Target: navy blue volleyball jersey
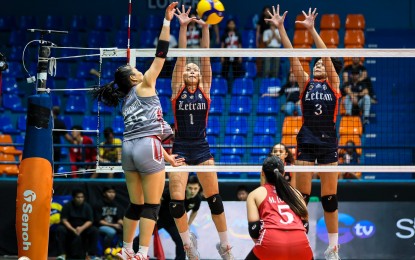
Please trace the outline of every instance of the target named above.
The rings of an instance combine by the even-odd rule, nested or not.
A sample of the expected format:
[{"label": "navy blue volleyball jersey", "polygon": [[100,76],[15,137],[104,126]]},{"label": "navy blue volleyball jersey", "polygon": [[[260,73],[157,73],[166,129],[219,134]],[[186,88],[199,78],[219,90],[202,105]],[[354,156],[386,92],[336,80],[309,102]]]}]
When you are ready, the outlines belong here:
[{"label": "navy blue volleyball jersey", "polygon": [[303,120],[303,124],[297,136],[297,143],[302,144],[306,143],[327,146],[337,146],[337,136],[335,127],[338,107],[338,101],[341,96],[330,84],[327,80],[319,80],[313,79],[308,81],[300,97],[302,106]]},{"label": "navy blue volleyball jersey", "polygon": [[199,87],[193,92],[189,91],[186,87],[183,87],[172,101],[173,108],[175,120],[175,138],[192,139],[204,139],[206,136],[206,130],[208,114],[210,108],[210,104],[211,100],[204,93]]}]

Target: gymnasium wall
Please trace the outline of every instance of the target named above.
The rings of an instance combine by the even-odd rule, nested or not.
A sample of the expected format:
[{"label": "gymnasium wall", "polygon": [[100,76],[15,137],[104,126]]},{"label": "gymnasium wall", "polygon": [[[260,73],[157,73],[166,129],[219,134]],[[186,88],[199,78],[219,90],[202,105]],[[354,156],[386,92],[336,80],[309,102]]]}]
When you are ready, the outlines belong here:
[{"label": "gymnasium wall", "polygon": [[[310,3],[310,1],[300,0],[263,0],[259,1],[237,0],[222,0],[226,9],[226,13],[238,16],[244,25],[245,20],[255,14],[259,14],[265,5],[275,5],[279,3],[283,9],[289,11],[288,20],[288,24],[292,26],[296,15],[311,6],[317,7],[320,14],[327,13],[338,13],[343,23],[347,13],[361,13],[365,15],[366,19],[367,28],[390,28],[411,29],[415,28],[415,0],[401,0],[397,1],[383,0],[372,1],[350,0],[346,1],[330,0],[315,0]],[[100,0],[90,0],[86,1],[78,0],[63,0],[59,1],[41,0],[35,0],[12,1],[1,1],[0,15],[30,15],[45,16],[49,14],[68,16],[69,17],[75,14],[94,16],[98,14],[110,14],[117,18],[127,14],[128,6],[128,1],[112,0],[98,1]],[[143,17],[150,13],[158,13],[162,14],[166,5],[171,1],[169,0],[133,0],[133,10],[134,14]],[[198,0],[180,0],[179,4],[192,5],[196,4]]]}]

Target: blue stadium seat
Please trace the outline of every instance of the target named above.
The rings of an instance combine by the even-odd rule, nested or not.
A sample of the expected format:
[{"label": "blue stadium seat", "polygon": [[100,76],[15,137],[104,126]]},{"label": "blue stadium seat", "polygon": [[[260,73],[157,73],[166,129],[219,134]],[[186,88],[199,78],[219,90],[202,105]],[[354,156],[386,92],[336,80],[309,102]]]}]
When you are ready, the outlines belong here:
[{"label": "blue stadium seat", "polygon": [[[99,112],[103,114],[112,114],[114,110],[114,108],[106,105],[102,102],[100,102],[100,108]],[[95,100],[93,103],[92,107],[91,112],[96,113],[98,113],[98,102]]]},{"label": "blue stadium seat", "polygon": [[43,29],[61,30],[61,29],[63,26],[63,16],[59,15],[49,15],[46,17],[45,28]]},{"label": "blue stadium seat", "polygon": [[[268,155],[255,155],[251,154],[249,160],[249,162],[253,164],[262,165],[263,162],[267,156]],[[248,173],[248,177],[252,174],[254,174],[251,176],[257,176],[254,173]],[[258,176],[259,178],[259,175]]]},{"label": "blue stadium seat", "polygon": [[17,83],[15,78],[13,77],[4,77],[2,80],[2,90],[4,94],[19,94],[19,91]]},{"label": "blue stadium seat", "polygon": [[14,94],[4,94],[3,97],[3,107],[12,111],[13,112],[23,112],[27,111],[27,108],[23,106],[21,98],[18,95]]},{"label": "blue stadium seat", "polygon": [[73,125],[72,117],[67,115],[61,115],[57,117],[64,122],[66,127],[66,129],[71,129]]},{"label": "blue stadium seat", "polygon": [[[114,78],[114,74],[118,67],[119,67],[119,63],[109,61],[102,64],[101,73],[101,77],[107,79],[111,79],[111,82]],[[99,69],[97,68],[96,68],[97,70]]]},{"label": "blue stadium seat", "polygon": [[66,79],[71,76],[70,64],[66,62],[58,62],[57,66],[56,67],[56,73],[55,78],[60,79]]},{"label": "blue stadium seat", "polygon": [[[140,28],[137,27],[139,26],[138,17],[135,15],[131,15],[130,28],[132,31],[136,31]],[[121,22],[120,29],[121,30],[126,31],[128,27],[129,21],[129,17],[128,15],[124,15]]]},{"label": "blue stadium seat", "polygon": [[246,116],[230,116],[228,119],[227,125],[226,127],[225,134],[234,135],[241,135],[246,136],[248,133],[248,121]]},{"label": "blue stadium seat", "polygon": [[112,127],[114,131],[114,134],[118,135],[122,135],[125,127],[124,125],[124,121],[122,116],[115,116],[112,123]]},{"label": "blue stadium seat", "polygon": [[[12,31],[12,29],[16,27],[16,22],[15,24],[14,16],[6,16],[2,15],[1,17],[0,15],[0,31],[8,31],[6,32]],[[22,44],[23,43],[19,44],[22,45]]]},{"label": "blue stadium seat", "polygon": [[233,114],[248,114],[251,112],[252,108],[252,97],[250,96],[232,96],[231,100],[230,109],[230,113]]},{"label": "blue stadium seat", "polygon": [[65,112],[68,113],[80,113],[84,114],[87,109],[87,105],[86,96],[82,95],[70,95],[67,100],[66,105]]},{"label": "blue stadium seat", "polygon": [[164,115],[170,114],[172,109],[172,103],[168,97],[164,96],[159,96],[159,97],[163,112]]},{"label": "blue stadium seat", "polygon": [[15,136],[14,141],[17,144],[23,144],[21,145],[15,145],[15,147],[17,150],[21,150],[22,151],[24,146],[25,138],[25,134],[23,133],[19,135],[17,135]]},{"label": "blue stadium seat", "polygon": [[212,115],[222,115],[224,112],[225,107],[224,102],[225,102],[223,97],[219,96],[213,96],[215,97],[211,97],[210,112],[208,112]]},{"label": "blue stadium seat", "polygon": [[217,149],[212,146],[215,146],[217,142],[216,143],[216,139],[217,137],[212,135],[208,135],[207,134],[206,139],[210,146],[210,150],[212,155],[215,155],[217,151]]},{"label": "blue stadium seat", "polygon": [[12,122],[10,116],[2,115],[0,115],[0,131],[4,134],[18,134],[19,132],[19,130],[15,127],[12,124]]},{"label": "blue stadium seat", "polygon": [[17,62],[8,62],[8,68],[7,70],[3,72],[4,77],[21,78],[25,77],[22,71],[22,67],[21,63]]},{"label": "blue stadium seat", "polygon": [[257,71],[256,64],[255,62],[247,61],[245,62],[243,62],[243,64],[245,72],[245,77],[247,78],[251,78],[251,79],[256,77],[257,75]]},{"label": "blue stadium seat", "polygon": [[260,87],[260,95],[267,93],[276,93],[280,90],[281,86],[281,82],[279,78],[266,78],[262,79]]},{"label": "blue stadium seat", "polygon": [[9,41],[8,40],[9,46],[24,46],[27,41],[26,35],[26,31],[21,30],[14,30],[10,32]]},{"label": "blue stadium seat", "polygon": [[79,64],[78,65],[77,67],[76,78],[81,79],[92,79],[93,77],[93,75],[89,73],[92,68],[97,69],[97,64],[89,62],[83,62]]},{"label": "blue stadium seat", "polygon": [[153,48],[154,46],[154,40],[156,36],[157,38],[158,31],[154,30],[146,29],[148,30],[143,30],[140,35],[140,44],[139,44],[141,48]]},{"label": "blue stadium seat", "polygon": [[69,89],[84,89],[86,88],[86,82],[84,79],[70,78],[67,81],[66,89],[68,90],[65,90],[65,95],[82,95],[86,94],[84,92],[86,91],[70,90]]},{"label": "blue stadium seat", "polygon": [[232,94],[234,95],[238,95],[242,96],[246,95],[248,96],[252,96],[254,92],[254,84],[252,79],[250,78],[238,78],[234,80],[232,88]]},{"label": "blue stadium seat", "polygon": [[112,16],[108,15],[98,15],[96,19],[95,25],[95,29],[101,31],[109,31],[112,29],[113,25]]},{"label": "blue stadium seat", "polygon": [[258,146],[256,148],[252,148],[251,153],[251,155],[265,155],[269,154],[270,151],[272,146],[275,144],[275,140],[273,136],[267,135],[256,135],[253,137],[253,141],[252,145],[254,146]]},{"label": "blue stadium seat", "polygon": [[50,96],[52,100],[52,106],[59,106],[60,108],[61,104],[61,100],[60,96],[56,95],[57,94],[52,93]]},{"label": "blue stadium seat", "polygon": [[97,48],[103,47],[107,47],[107,37],[105,32],[101,31],[90,31],[88,35],[87,43],[88,47]]},{"label": "blue stadium seat", "polygon": [[220,124],[220,117],[218,116],[209,116],[208,119],[207,127],[206,132],[209,135],[215,136],[219,136],[220,134],[221,127]]},{"label": "blue stadium seat", "polygon": [[[82,122],[82,126],[83,130],[97,130],[98,124],[98,117],[96,116],[84,116]],[[104,129],[104,123],[103,125],[101,121],[100,126],[100,133],[102,133]],[[96,136],[96,133],[94,132],[88,132],[84,134],[87,135]]]},{"label": "blue stadium seat", "polygon": [[26,130],[26,121],[27,115],[20,115],[18,118],[17,123],[17,127],[20,131],[25,132]]},{"label": "blue stadium seat", "polygon": [[158,33],[162,25],[163,17],[159,15],[155,15],[151,14],[145,18],[145,22],[144,23],[148,29],[155,30],[156,30]]},{"label": "blue stadium seat", "polygon": [[274,115],[278,114],[278,113],[280,110],[278,99],[273,97],[261,97],[259,100],[257,107],[257,114],[261,114]]},{"label": "blue stadium seat", "polygon": [[7,59],[10,63],[11,61],[16,62],[21,62],[22,58],[23,48],[22,46],[11,46],[9,56],[8,54]]},{"label": "blue stadium seat", "polygon": [[213,76],[216,77],[221,76],[222,72],[222,63],[219,61],[213,61],[211,62],[212,72]]},{"label": "blue stadium seat", "polygon": [[257,116],[256,119],[254,130],[254,135],[275,135],[277,131],[277,122],[275,117],[273,116]]},{"label": "blue stadium seat", "polygon": [[172,91],[171,80],[170,78],[158,78],[156,82],[156,88],[158,95],[163,96],[169,97],[169,99],[172,95]]},{"label": "blue stadium seat", "polygon": [[20,30],[24,30],[34,28],[38,28],[38,26],[37,17],[32,15],[23,15],[18,18],[18,27]]},{"label": "blue stadium seat", "polygon": [[242,33],[242,47],[245,48],[256,48],[256,30],[244,30]]},{"label": "blue stadium seat", "polygon": [[88,28],[87,17],[83,15],[73,15],[71,19],[69,29],[70,27],[71,31],[84,31]]},{"label": "blue stadium seat", "polygon": [[228,145],[232,146],[232,148],[225,148],[222,150],[222,154],[227,155],[238,155],[243,156],[245,152],[245,148],[237,147],[239,146],[246,145],[246,138],[240,135],[226,135],[225,138],[224,143]]},{"label": "blue stadium seat", "polygon": [[[127,48],[128,42],[128,36],[127,31],[121,30],[123,31],[117,31],[115,38],[115,42],[114,43],[116,47],[121,48]],[[133,45],[133,44],[135,36],[135,33],[131,33],[133,34],[130,34],[130,47],[135,45]]]},{"label": "blue stadium seat", "polygon": [[223,155],[222,157],[221,155],[220,161],[221,163],[228,164],[241,164],[242,160],[242,158],[240,156],[236,155]]},{"label": "blue stadium seat", "polygon": [[79,33],[77,31],[73,31],[68,34],[61,36],[61,44],[66,47],[74,46],[78,46],[81,44],[80,39]]},{"label": "blue stadium seat", "polygon": [[216,78],[212,78],[212,81],[210,94],[213,95],[218,96],[216,95],[222,96],[226,96],[228,89],[227,81],[225,78],[219,77],[214,77]]}]

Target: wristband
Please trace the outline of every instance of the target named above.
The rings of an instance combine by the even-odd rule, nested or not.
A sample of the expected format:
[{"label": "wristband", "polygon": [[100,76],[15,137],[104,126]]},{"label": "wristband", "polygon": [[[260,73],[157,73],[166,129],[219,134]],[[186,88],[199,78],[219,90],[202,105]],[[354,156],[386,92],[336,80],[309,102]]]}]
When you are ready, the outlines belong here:
[{"label": "wristband", "polygon": [[168,52],[169,46],[169,41],[161,40],[159,40],[157,44],[156,50],[156,54],[155,56],[159,58],[166,58]]},{"label": "wristband", "polygon": [[163,21],[163,26],[168,26],[169,28],[170,24],[170,20],[169,22],[165,17]]}]

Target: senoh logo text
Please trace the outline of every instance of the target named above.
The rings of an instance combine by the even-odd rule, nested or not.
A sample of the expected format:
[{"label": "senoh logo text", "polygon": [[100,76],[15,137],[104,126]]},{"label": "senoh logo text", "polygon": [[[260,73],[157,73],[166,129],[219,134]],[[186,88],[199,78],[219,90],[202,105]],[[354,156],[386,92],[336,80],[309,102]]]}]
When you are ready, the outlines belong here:
[{"label": "senoh logo text", "polygon": [[23,203],[22,208],[22,229],[21,231],[23,243],[23,250],[27,251],[31,247],[31,243],[29,239],[29,232],[28,234],[29,228],[29,219],[31,212],[32,214],[33,207],[31,203],[35,201],[36,199],[36,193],[31,190],[25,190],[23,194],[23,196],[25,203]]}]

